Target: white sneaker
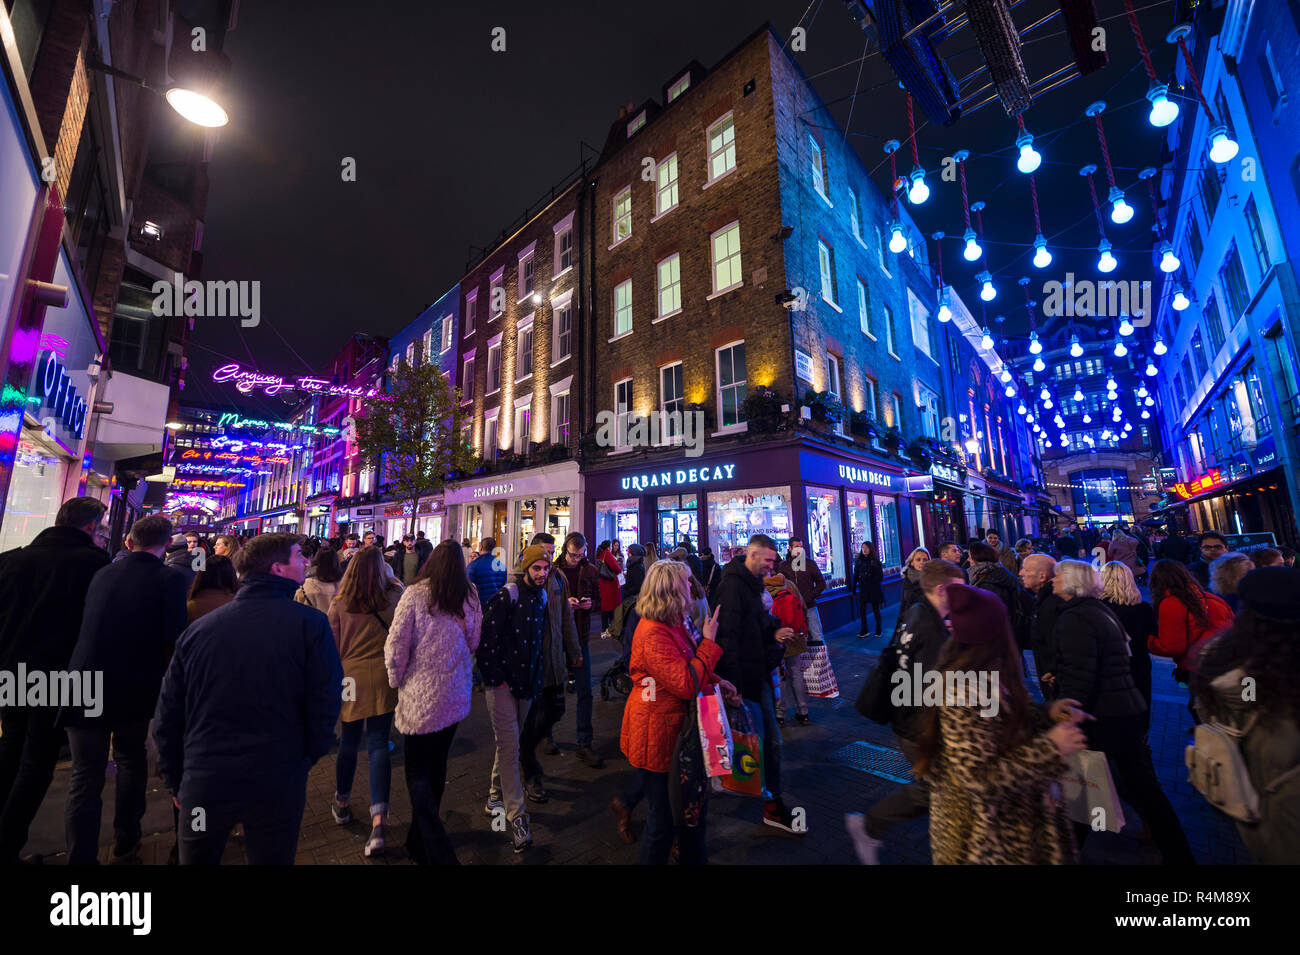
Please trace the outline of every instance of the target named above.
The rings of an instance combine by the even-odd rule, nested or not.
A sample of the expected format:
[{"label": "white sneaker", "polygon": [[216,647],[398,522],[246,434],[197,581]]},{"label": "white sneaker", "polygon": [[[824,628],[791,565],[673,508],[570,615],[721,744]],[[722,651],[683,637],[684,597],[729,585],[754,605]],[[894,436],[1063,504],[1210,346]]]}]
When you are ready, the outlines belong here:
[{"label": "white sneaker", "polygon": [[846,828],[851,837],[855,852],[861,864],[866,865],[879,865],[879,849],[884,843],[867,835],[865,827],[865,818],[862,813],[846,813],[845,820]]}]

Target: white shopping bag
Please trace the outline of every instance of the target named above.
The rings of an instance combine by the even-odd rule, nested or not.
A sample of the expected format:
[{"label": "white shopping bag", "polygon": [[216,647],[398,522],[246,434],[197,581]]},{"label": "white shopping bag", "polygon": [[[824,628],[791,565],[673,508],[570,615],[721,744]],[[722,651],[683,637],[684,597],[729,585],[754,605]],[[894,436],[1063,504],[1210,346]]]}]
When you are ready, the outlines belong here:
[{"label": "white shopping bag", "polygon": [[1117,833],[1123,829],[1125,820],[1121,804],[1112,779],[1107,759],[1104,753],[1091,750],[1083,750],[1066,758],[1069,769],[1060,781],[1069,817],[1072,821],[1086,825],[1098,831],[1097,823],[1103,823],[1106,831]]}]

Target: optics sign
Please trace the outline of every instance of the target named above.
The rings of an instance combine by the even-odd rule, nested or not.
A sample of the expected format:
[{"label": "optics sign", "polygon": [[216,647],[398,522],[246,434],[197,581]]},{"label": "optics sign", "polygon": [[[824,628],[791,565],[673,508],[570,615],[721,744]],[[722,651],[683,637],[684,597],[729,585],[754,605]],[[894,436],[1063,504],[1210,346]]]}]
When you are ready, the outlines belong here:
[{"label": "optics sign", "polygon": [[1219,487],[1226,483],[1222,477],[1220,469],[1213,469],[1206,474],[1198,477],[1188,482],[1179,482],[1173,486],[1174,492],[1183,500],[1188,500],[1199,494]]},{"label": "optics sign", "polygon": [[325,379],[304,376],[288,382],[283,376],[262,373],[251,369],[244,369],[239,363],[230,363],[213,371],[212,380],[218,382],[233,381],[239,391],[246,394],[260,387],[266,395],[273,396],[285,390],[295,390],[311,393],[370,400],[393,401],[395,396],[382,393],[377,387],[354,386],[334,384]]},{"label": "optics sign", "polygon": [[35,395],[41,399],[42,407],[49,407],[72,435],[79,439],[83,437],[87,410],[86,400],[78,394],[62,363],[58,361],[55,350],[45,352],[33,384]]}]

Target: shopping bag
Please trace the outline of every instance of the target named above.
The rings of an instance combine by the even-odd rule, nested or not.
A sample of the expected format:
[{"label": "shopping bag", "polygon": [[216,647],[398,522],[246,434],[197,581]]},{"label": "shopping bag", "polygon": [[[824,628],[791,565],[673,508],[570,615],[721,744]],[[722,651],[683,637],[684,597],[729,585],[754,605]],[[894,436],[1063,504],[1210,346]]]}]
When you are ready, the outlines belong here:
[{"label": "shopping bag", "polygon": [[729,721],[720,687],[715,687],[712,693],[703,693],[696,697],[697,719],[706,772],[709,777],[727,776],[732,771],[734,747]]},{"label": "shopping bag", "polygon": [[839,696],[838,686],[829,658],[826,643],[810,643],[800,663],[806,688],[809,695],[820,698],[833,699]]},{"label": "shopping bag", "polygon": [[1126,822],[1110,771],[1106,755],[1100,751],[1082,750],[1066,758],[1069,769],[1060,780],[1069,818],[1073,821],[1094,828],[1094,822],[1104,823],[1105,831],[1119,833]]},{"label": "shopping bag", "polygon": [[720,783],[721,788],[738,794],[763,797],[764,793],[763,741],[761,712],[755,717],[756,707],[754,703],[746,701],[741,708],[728,710],[734,749],[731,773],[714,779],[715,787]]}]

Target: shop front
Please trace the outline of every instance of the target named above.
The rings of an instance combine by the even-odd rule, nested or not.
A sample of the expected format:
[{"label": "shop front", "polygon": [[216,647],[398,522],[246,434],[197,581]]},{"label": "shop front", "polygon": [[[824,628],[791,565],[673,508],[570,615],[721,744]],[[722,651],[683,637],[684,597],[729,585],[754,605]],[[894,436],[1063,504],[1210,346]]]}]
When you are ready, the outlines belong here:
[{"label": "shop front", "polygon": [[[1186,482],[1177,482],[1169,490],[1168,497],[1153,509],[1153,516],[1182,518],[1194,533],[1215,530],[1227,534],[1272,533],[1279,544],[1295,547],[1300,546],[1295,515],[1291,506],[1286,468],[1270,467],[1249,476],[1230,481],[1222,469],[1212,469]],[[1256,459],[1272,464],[1271,448],[1256,453]]]},{"label": "shop front", "polygon": [[324,539],[330,536],[330,517],[332,496],[309,498],[305,505],[305,522],[304,533],[308,536]]},{"label": "shop front", "polygon": [[[380,532],[389,543],[401,540],[406,533],[416,533],[423,531],[427,539],[435,544],[441,542],[445,523],[443,501],[441,496],[420,500],[414,508],[410,502],[382,504],[383,528]],[[413,511],[415,516],[413,528],[411,519]]]},{"label": "shop front", "polygon": [[[442,500],[447,521],[438,527],[439,537],[425,530],[430,540],[440,540],[445,527],[447,539],[469,539],[475,549],[483,538],[492,536],[513,560],[536,534],[544,532],[554,536],[558,546],[569,532],[584,529],[575,523],[575,517],[582,514],[583,480],[576,461],[565,462],[462,482],[445,489]],[[589,549],[594,554],[594,542]],[[594,535],[587,533],[589,542]]]},{"label": "shop front", "polygon": [[586,473],[587,510],[584,518],[592,544],[618,538],[625,550],[632,543],[654,542],[662,555],[688,536],[697,547],[709,547],[720,564],[742,554],[750,537],[763,533],[775,541],[782,560],[788,553],[790,540],[798,536],[828,583],[828,592],[819,602],[824,622],[832,627],[851,619],[847,585],[854,558],[865,539],[875,543],[886,568],[887,582],[897,582],[904,555],[914,546],[914,531],[906,505],[905,478],[897,466],[840,456],[795,444],[736,452],[723,456],[703,456]]},{"label": "shop front", "polygon": [[941,547],[948,543],[959,543],[964,545],[965,537],[963,506],[963,493],[966,471],[964,466],[942,462],[933,462],[926,474],[908,476],[905,480],[917,534],[917,546],[926,548],[933,557],[937,557]]},{"label": "shop front", "polygon": [[261,516],[261,533],[280,533],[299,534],[304,532],[302,528],[302,513],[298,508],[291,507],[265,512]]}]

